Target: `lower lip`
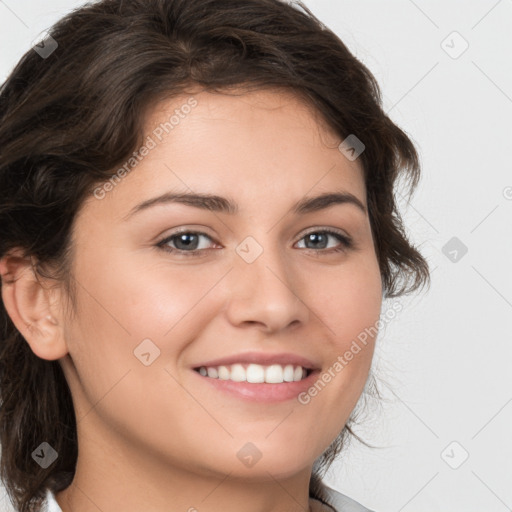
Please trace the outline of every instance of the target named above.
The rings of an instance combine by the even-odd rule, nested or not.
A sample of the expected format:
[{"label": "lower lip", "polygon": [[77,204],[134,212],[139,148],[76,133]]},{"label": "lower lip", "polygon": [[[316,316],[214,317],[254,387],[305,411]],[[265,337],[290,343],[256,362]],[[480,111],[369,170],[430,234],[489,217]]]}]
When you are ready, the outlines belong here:
[{"label": "lower lip", "polygon": [[306,378],[296,382],[285,382],[276,384],[266,383],[258,383],[238,382],[230,380],[225,380],[204,376],[194,370],[192,370],[198,377],[218,390],[222,391],[247,401],[274,403],[290,400],[295,398],[301,393],[306,391],[317,379],[319,372],[318,370],[311,372]]}]

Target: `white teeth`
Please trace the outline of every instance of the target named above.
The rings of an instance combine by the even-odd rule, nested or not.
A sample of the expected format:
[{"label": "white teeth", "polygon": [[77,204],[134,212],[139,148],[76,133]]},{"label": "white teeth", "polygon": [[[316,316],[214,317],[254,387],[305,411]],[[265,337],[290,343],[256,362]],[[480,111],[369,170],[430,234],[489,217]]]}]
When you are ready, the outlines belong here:
[{"label": "white teeth", "polygon": [[284,369],[283,376],[284,381],[289,382],[293,382],[294,378],[294,369],[293,365],[286,365]]},{"label": "white teeth", "polygon": [[250,364],[246,371],[247,382],[252,383],[261,383],[265,382],[265,370],[263,366],[255,364]]},{"label": "white teeth", "polygon": [[[266,368],[265,373],[265,381],[268,383],[281,383],[284,381],[283,376],[283,369],[281,365],[276,364],[270,366]],[[301,374],[302,377],[302,371]]]},{"label": "white teeth", "polygon": [[238,382],[242,382],[246,380],[246,373],[242,365],[240,364],[235,364],[231,366],[231,371],[230,380],[232,380]]},{"label": "white teeth", "polygon": [[213,367],[209,367],[207,370],[207,373],[208,377],[213,378],[218,378],[218,372],[217,368]]},{"label": "white teeth", "polygon": [[230,377],[230,370],[225,366],[220,366],[218,369],[218,378],[222,380],[228,380]]},{"label": "white teeth", "polygon": [[210,378],[217,378],[221,380],[231,380],[237,382],[262,383],[278,383],[299,381],[306,377],[307,371],[300,366],[274,364],[269,366],[265,366],[257,364],[249,364],[245,366],[241,364],[234,364],[229,366],[209,367],[199,367],[199,373]]},{"label": "white teeth", "polygon": [[303,375],[302,368],[300,367],[296,367],[294,371],[294,381],[301,380]]}]

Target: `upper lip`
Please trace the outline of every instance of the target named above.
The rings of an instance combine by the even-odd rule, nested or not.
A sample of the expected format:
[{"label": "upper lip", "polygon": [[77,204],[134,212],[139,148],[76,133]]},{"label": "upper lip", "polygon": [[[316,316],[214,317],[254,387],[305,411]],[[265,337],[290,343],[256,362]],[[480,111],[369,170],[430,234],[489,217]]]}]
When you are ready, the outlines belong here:
[{"label": "upper lip", "polygon": [[194,368],[209,367],[226,366],[239,363],[240,364],[251,364],[269,365],[276,364],[285,365],[290,364],[296,366],[301,366],[312,371],[320,368],[315,363],[304,357],[290,353],[272,353],[250,352],[246,352],[244,353],[236,354],[222,358],[217,359],[204,362],[194,366]]}]

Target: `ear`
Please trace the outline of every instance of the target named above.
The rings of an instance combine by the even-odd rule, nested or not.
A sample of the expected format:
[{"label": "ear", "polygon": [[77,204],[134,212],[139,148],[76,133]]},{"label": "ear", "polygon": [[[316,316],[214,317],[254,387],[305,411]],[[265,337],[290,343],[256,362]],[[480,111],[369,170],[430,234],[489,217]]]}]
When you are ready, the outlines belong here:
[{"label": "ear", "polygon": [[43,359],[54,360],[64,357],[68,352],[63,333],[63,323],[60,310],[57,309],[58,304],[52,304],[51,299],[54,294],[54,290],[50,288],[43,278],[36,273],[32,258],[23,256],[21,249],[17,249],[10,252],[0,259],[0,275],[2,279],[1,293],[4,306],[15,326],[30,346],[35,355]]}]

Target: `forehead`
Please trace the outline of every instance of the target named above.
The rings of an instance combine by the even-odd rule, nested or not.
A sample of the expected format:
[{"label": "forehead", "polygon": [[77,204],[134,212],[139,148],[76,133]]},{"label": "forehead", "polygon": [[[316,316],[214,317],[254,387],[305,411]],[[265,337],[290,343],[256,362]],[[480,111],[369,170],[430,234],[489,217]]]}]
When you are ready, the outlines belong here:
[{"label": "forehead", "polygon": [[365,188],[360,161],[350,161],[339,151],[338,146],[342,139],[324,122],[322,116],[299,97],[288,91],[259,90],[248,93],[229,94],[201,92],[160,101],[148,111],[145,118],[143,143],[139,149],[138,158],[132,157],[133,168],[106,196],[103,205],[116,209],[116,215],[130,211],[134,201],[148,199],[165,191],[186,192],[197,191],[236,197],[243,211],[244,206],[260,208],[264,205],[287,203],[298,200],[305,195],[342,189],[355,194],[365,205]]},{"label": "forehead", "polygon": [[[220,128],[219,136],[231,132],[236,136],[231,147],[233,147],[236,140],[247,140],[246,135],[254,136],[252,147],[265,140],[273,140],[275,144],[263,149],[270,151],[276,144],[295,139],[295,146],[305,142],[303,138],[307,131],[307,145],[313,146],[321,141],[329,147],[333,145],[339,137],[332,129],[312,103],[293,91],[281,89],[260,89],[248,92],[231,88],[223,92],[213,93],[204,91],[161,101],[149,108],[145,118],[145,133],[151,135],[163,128],[166,136],[172,134],[168,142],[180,142],[180,131],[190,140],[193,130],[199,130],[198,135],[205,129],[210,128],[210,137],[215,135]],[[168,121],[175,125],[165,129]],[[286,132],[279,132],[279,128],[287,127]],[[193,102],[193,108],[186,107]],[[186,126],[185,130],[177,129]]]}]

